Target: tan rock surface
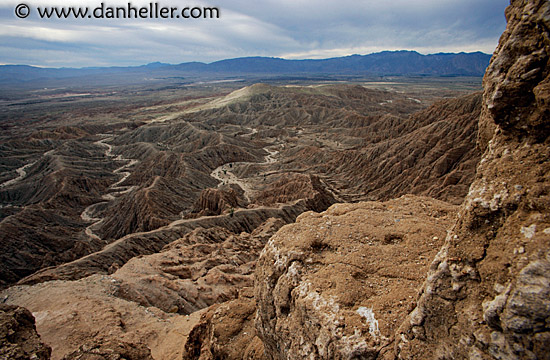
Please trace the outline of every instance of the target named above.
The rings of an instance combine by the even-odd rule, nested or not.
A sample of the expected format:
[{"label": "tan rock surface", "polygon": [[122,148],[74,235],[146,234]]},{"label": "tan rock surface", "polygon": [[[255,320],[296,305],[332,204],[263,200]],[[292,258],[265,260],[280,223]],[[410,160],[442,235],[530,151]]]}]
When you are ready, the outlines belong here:
[{"label": "tan rock surface", "polygon": [[80,349],[81,354],[96,348],[100,349],[124,347],[124,343],[131,344],[135,347],[150,349],[152,356],[157,359],[180,359],[186,336],[200,316],[200,313],[187,316],[166,313],[154,307],[144,307],[137,304],[114,296],[119,285],[117,280],[109,276],[95,275],[76,281],[53,281],[31,286],[14,286],[4,291],[1,296],[7,296],[7,302],[22,304],[31,311],[36,319],[36,327],[44,342],[52,346],[52,359],[60,359]]},{"label": "tan rock surface", "polygon": [[326,359],[375,358],[381,353],[391,350],[393,335],[403,319],[413,307],[429,264],[440,247],[456,212],[456,206],[425,197],[406,196],[386,202],[368,202],[353,204],[335,204],[323,213],[308,212],[299,216],[295,224],[285,226],[270,239],[258,261],[255,282],[255,296],[258,306],[256,325],[260,338],[264,341],[268,355],[275,359],[300,359],[307,358]]},{"label": "tan rock surface", "polygon": [[[37,319],[37,328],[46,343],[53,347],[52,359],[97,359],[91,356],[102,356],[111,352],[129,359],[146,359],[148,355],[156,359],[181,359],[187,336],[201,317],[201,309],[237,298],[241,289],[252,286],[256,259],[267,241],[284,223],[281,219],[270,218],[250,233],[236,234],[219,227],[197,229],[166,246],[163,250],[156,254],[134,258],[110,276],[95,275],[76,281],[50,281],[30,286],[14,286],[1,293],[8,303],[19,304],[31,310]],[[236,302],[245,306],[249,319],[245,319],[253,334],[254,303],[249,289],[247,296]],[[241,305],[235,305],[234,309],[241,309]],[[176,313],[190,314],[185,316]]]},{"label": "tan rock surface", "polygon": [[62,360],[117,360],[121,359],[128,360],[154,360],[151,356],[151,351],[144,344],[136,344],[117,341],[108,341],[104,343],[97,343],[93,341],[91,343],[82,345],[75,351],[65,356]]}]

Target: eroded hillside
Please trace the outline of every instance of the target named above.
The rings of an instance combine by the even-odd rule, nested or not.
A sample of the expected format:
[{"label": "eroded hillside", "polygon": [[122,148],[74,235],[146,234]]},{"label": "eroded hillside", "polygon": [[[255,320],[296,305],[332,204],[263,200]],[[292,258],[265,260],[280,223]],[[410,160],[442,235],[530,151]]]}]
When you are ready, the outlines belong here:
[{"label": "eroded hillside", "polygon": [[430,92],[411,87],[409,92],[370,89],[356,85],[275,86],[257,84],[232,91],[227,88],[206,90],[186,89],[163,92],[164,98],[137,92],[129,105],[123,95],[105,93],[73,97],[71,107],[47,98],[16,113],[19,103],[12,104],[18,122],[3,121],[7,129],[1,148],[3,169],[0,190],[2,220],[0,224],[1,276],[3,287],[16,282],[33,283],[51,279],[74,279],[96,273],[111,273],[133,257],[158,252],[162,247],[198,227],[222,226],[233,231],[251,231],[272,215],[288,223],[305,210],[322,211],[334,202],[367,199],[385,199],[407,193],[421,194],[459,203],[473,177],[474,166],[479,156],[474,147],[481,95],[475,94],[439,102],[426,108],[439,94],[453,91],[436,88]]}]

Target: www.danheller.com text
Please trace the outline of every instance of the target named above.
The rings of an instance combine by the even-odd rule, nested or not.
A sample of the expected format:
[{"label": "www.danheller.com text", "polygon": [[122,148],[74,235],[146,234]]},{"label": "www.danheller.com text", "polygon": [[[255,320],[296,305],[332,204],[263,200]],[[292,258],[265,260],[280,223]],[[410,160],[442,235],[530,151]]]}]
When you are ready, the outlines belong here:
[{"label": "www.danheller.com text", "polygon": [[[204,7],[194,6],[174,7],[164,6],[156,2],[152,2],[145,6],[138,7],[129,3],[125,6],[110,6],[102,3],[96,7],[37,7],[36,11],[39,17],[47,19],[53,18],[62,19],[76,18],[89,19],[195,19],[215,19],[220,18],[220,9],[217,7]],[[18,4],[15,9],[15,15],[20,18],[27,18],[31,13],[31,8],[25,4]]]}]

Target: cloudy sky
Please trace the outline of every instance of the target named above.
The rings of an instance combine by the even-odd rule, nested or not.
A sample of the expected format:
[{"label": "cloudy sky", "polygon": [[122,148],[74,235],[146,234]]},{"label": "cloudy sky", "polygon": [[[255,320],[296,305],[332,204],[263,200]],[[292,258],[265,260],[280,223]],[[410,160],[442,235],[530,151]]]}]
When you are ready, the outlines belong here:
[{"label": "cloudy sky", "polygon": [[[228,58],[248,56],[271,56],[291,59],[324,58],[376,52],[384,50],[415,50],[424,54],[443,52],[480,51],[492,53],[505,26],[504,10],[510,0],[203,0],[157,0],[159,6],[178,7],[178,12],[185,7],[218,7],[221,17],[213,19],[129,19],[99,19],[95,18],[41,19],[37,8],[70,6],[89,7],[90,11],[104,3],[104,7],[128,7],[128,0],[0,0],[0,64],[25,64],[48,67],[120,66],[139,65],[157,61],[175,64],[192,61],[210,62]],[[29,5],[28,18],[19,18],[14,14],[18,4]],[[150,0],[130,0],[133,7],[149,7]]]}]

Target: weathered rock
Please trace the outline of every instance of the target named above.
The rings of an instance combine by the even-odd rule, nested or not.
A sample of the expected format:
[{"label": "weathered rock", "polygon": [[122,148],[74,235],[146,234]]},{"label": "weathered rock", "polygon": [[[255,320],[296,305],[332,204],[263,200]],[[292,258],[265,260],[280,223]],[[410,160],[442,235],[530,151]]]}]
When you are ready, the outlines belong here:
[{"label": "weathered rock", "polygon": [[526,136],[542,141],[546,139],[550,126],[547,120],[550,103],[550,70],[548,66],[550,42],[548,38],[548,28],[550,24],[550,6],[546,0],[513,0],[510,6],[506,9],[507,27],[501,38],[484,78],[484,118],[490,119],[506,133],[518,138]]},{"label": "weathered rock", "polygon": [[193,206],[191,211],[194,216],[206,216],[219,215],[225,212],[229,212],[232,209],[246,206],[246,202],[243,197],[243,190],[237,187],[233,188],[229,186],[226,186],[220,189],[209,188],[202,191],[198,199]]},{"label": "weathered rock", "polygon": [[190,333],[185,345],[184,360],[198,359],[203,360],[225,359],[230,360],[239,360],[243,359],[256,360],[266,359],[263,344],[256,334],[254,326],[254,319],[256,311],[252,288],[244,288],[237,299],[220,304],[211,306],[201,317],[199,322]]},{"label": "weathered rock", "polygon": [[508,24],[485,76],[484,110],[480,120],[480,146],[486,149],[478,168],[477,176],[459,213],[458,220],[446,238],[445,243],[432,264],[416,308],[406,319],[397,337],[396,356],[405,359],[427,358],[450,359],[550,359],[550,339],[550,175],[550,149],[548,141],[550,104],[547,100],[550,95],[550,2],[541,0],[521,1],[514,0],[506,12]]},{"label": "weathered rock", "polygon": [[33,359],[40,360],[50,360],[51,348],[42,342],[36,330],[34,317],[27,309],[11,305],[0,304],[0,359],[21,360]]},{"label": "weathered rock", "polygon": [[258,261],[255,282],[255,296],[258,308],[256,323],[259,337],[264,341],[267,356],[274,359],[341,359],[362,358],[373,359],[389,350],[395,332],[402,320],[412,308],[430,262],[441,245],[456,212],[456,206],[429,198],[406,196],[389,202],[369,202],[354,204],[335,204],[322,214],[310,212],[300,215],[295,224],[285,226],[270,239]]}]

